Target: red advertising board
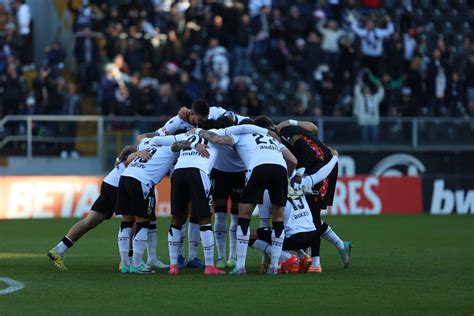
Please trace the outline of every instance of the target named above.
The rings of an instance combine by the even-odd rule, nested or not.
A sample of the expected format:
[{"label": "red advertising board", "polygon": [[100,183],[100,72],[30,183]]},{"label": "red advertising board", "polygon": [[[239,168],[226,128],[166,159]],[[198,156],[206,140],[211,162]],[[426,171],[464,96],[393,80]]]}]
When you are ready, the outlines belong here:
[{"label": "red advertising board", "polygon": [[[0,219],[29,218],[58,218],[83,217],[99,194],[102,177],[76,176],[17,176],[17,177],[0,177]],[[339,178],[333,207],[324,212],[331,215],[369,215],[419,213],[423,212],[421,180],[419,177],[387,177],[358,176],[347,178]],[[169,216],[170,208],[170,183],[169,178],[165,178],[156,188],[157,195],[156,216]]]}]

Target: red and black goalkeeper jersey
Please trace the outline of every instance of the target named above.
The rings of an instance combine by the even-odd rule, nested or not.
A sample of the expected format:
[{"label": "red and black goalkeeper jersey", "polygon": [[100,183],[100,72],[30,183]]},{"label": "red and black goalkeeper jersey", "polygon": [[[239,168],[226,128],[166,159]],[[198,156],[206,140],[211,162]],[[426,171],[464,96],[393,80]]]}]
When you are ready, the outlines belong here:
[{"label": "red and black goalkeeper jersey", "polygon": [[281,129],[280,136],[284,145],[294,154],[298,161],[297,168],[304,167],[307,174],[313,174],[320,170],[319,169],[330,161],[332,157],[332,154],[328,146],[327,146],[314,135],[299,127],[295,126],[289,126]]}]

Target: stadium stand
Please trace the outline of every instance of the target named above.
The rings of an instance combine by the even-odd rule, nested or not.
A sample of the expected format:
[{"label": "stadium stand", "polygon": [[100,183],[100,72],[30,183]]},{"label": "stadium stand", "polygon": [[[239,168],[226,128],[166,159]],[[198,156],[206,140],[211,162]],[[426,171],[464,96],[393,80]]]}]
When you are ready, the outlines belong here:
[{"label": "stadium stand", "polygon": [[[22,1],[15,0],[10,11],[0,6],[0,88],[0,116],[11,114],[101,114],[108,117],[125,116],[169,116],[198,97],[205,97],[210,103],[253,116],[262,114],[348,117],[361,115],[354,105],[365,101],[365,111],[377,111],[382,116],[394,117],[413,116],[466,117],[474,115],[474,57],[471,33],[474,22],[473,2],[460,0],[418,1],[375,0],[291,1],[280,0],[218,1],[171,1],[167,0],[81,1],[68,1],[68,8],[74,16],[75,47],[70,57],[58,42],[45,47],[46,58],[42,64],[29,66],[30,57],[23,52],[26,40],[18,13]],[[73,135],[78,131],[52,123],[39,123],[34,126],[35,135]],[[25,124],[8,124],[3,134],[24,133]],[[369,102],[380,87],[384,92],[380,102]],[[110,128],[121,129],[130,125],[115,123]]]}]

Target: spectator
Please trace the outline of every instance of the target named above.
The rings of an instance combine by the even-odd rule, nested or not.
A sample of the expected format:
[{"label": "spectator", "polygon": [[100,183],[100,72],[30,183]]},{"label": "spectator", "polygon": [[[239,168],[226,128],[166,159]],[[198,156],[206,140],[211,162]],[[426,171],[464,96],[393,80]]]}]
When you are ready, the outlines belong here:
[{"label": "spectator", "polygon": [[6,11],[4,3],[0,3],[0,32],[6,32],[6,28],[9,23],[11,23],[11,18],[10,14]]},{"label": "spectator", "polygon": [[305,67],[307,74],[306,80],[310,83],[310,78],[312,78],[315,70],[320,64],[323,58],[323,53],[321,47],[321,39],[316,32],[310,32],[307,37],[305,48]]},{"label": "spectator", "polygon": [[75,14],[75,18],[73,24],[73,32],[81,32],[87,28],[91,29],[93,26],[93,22],[96,18],[92,9],[89,5],[89,0],[82,0],[82,6],[78,9],[73,7],[72,0],[68,0],[68,10]]},{"label": "spectator", "polygon": [[89,91],[92,83],[96,78],[96,66],[98,59],[98,47],[95,38],[93,38],[90,28],[86,27],[82,33],[77,36],[75,45],[74,49],[75,61],[77,65],[77,76],[79,80],[80,86],[81,91]]},{"label": "spectator", "polygon": [[354,88],[354,101],[353,114],[357,119],[358,123],[361,128],[362,134],[362,142],[365,144],[378,143],[379,135],[378,127],[380,122],[379,107],[384,98],[384,89],[380,82],[377,82],[377,92],[372,93],[370,86],[362,82],[362,76],[360,76]]},{"label": "spectator", "polygon": [[266,56],[269,44],[270,29],[269,26],[269,7],[264,5],[259,9],[259,14],[254,16],[251,20],[251,26],[253,31],[254,47],[254,58],[257,60],[262,57]]},{"label": "spectator", "polygon": [[258,116],[263,114],[263,106],[259,99],[258,99],[257,95],[255,91],[250,91],[248,95],[247,106],[247,110],[246,115],[252,116],[253,117]]},{"label": "spectator", "polygon": [[333,20],[329,20],[326,28],[324,25],[326,21],[322,20],[318,22],[318,30],[322,35],[322,40],[321,47],[323,51],[323,61],[334,71],[336,70],[339,63],[340,53],[339,45],[339,41],[345,33],[344,31],[338,28],[337,21]]},{"label": "spectator", "polygon": [[229,74],[229,61],[227,51],[224,47],[220,46],[218,40],[215,38],[211,38],[203,60],[207,68],[207,73],[211,75],[219,75],[221,76]]},{"label": "spectator", "polygon": [[48,69],[58,70],[62,70],[64,66],[64,64],[63,63],[66,57],[66,54],[64,50],[60,45],[59,42],[54,41],[50,46],[46,47],[45,51],[46,55],[46,65]]},{"label": "spectator", "polygon": [[[75,147],[75,139],[77,132],[77,122],[64,122],[60,124],[60,135],[69,139],[69,141],[62,143],[60,155],[62,159],[69,157],[73,158],[77,158],[80,156]],[[66,90],[63,94],[63,106],[60,114],[65,115],[78,115],[82,113],[80,98],[77,92],[77,86],[71,82],[66,85]]]},{"label": "spectator", "polygon": [[458,71],[451,72],[451,77],[448,83],[446,91],[446,104],[448,108],[448,114],[453,116],[460,115],[464,116],[467,113],[464,107],[465,93],[465,88],[461,80]]},{"label": "spectator", "polygon": [[32,47],[33,47],[32,43],[31,26],[31,16],[30,7],[26,4],[24,0],[12,0],[12,8],[15,13],[16,11],[16,19],[18,27],[18,31],[20,35],[21,39],[21,47],[22,45],[21,53],[19,57],[23,65],[28,65],[32,63],[33,52]]},{"label": "spectator", "polygon": [[233,75],[235,76],[242,75],[247,76],[250,74],[250,70],[251,64],[250,57],[252,49],[252,43],[250,23],[250,19],[248,15],[245,14],[241,16],[241,20],[235,34],[235,45],[233,50],[234,64]]},{"label": "spectator", "polygon": [[427,93],[429,97],[430,114],[434,114],[439,115],[446,112],[445,104],[444,104],[446,88],[447,78],[446,74],[445,65],[442,61],[441,51],[438,49],[434,49],[432,59],[428,65],[426,85],[427,87]]},{"label": "spectator", "polygon": [[7,67],[7,71],[5,75],[0,76],[0,97],[3,107],[2,113],[5,115],[14,114],[18,113],[21,104],[24,104],[26,100],[25,101],[26,84],[24,80],[20,75],[17,70],[15,64],[10,63]]},{"label": "spectator", "polygon": [[474,116],[474,52],[470,52],[472,53],[469,56],[469,60],[466,66],[465,71],[465,77],[467,89],[468,111],[468,113],[472,116]]},{"label": "spectator", "polygon": [[316,108],[316,103],[308,85],[304,81],[299,81],[297,87],[295,97],[294,115],[311,115],[314,111],[315,106]]},{"label": "spectator", "polygon": [[370,18],[366,20],[364,29],[359,26],[357,21],[353,21],[352,25],[352,29],[356,35],[361,39],[361,45],[362,61],[363,65],[371,70],[376,76],[380,76],[380,71],[382,56],[384,52],[383,44],[383,40],[388,37],[393,33],[394,29],[393,23],[391,21],[389,16],[386,16],[385,19],[387,23],[387,28],[381,28],[375,27],[375,22]]}]

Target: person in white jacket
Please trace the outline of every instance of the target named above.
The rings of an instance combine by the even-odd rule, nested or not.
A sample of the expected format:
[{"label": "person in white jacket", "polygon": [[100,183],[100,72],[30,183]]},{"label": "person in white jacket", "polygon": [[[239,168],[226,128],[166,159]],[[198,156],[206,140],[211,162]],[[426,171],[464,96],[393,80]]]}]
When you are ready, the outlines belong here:
[{"label": "person in white jacket", "polygon": [[376,75],[380,75],[380,64],[384,51],[383,43],[384,39],[390,36],[394,31],[394,26],[389,17],[387,14],[386,19],[387,24],[385,28],[380,28],[375,26],[375,22],[371,19],[367,19],[365,23],[365,27],[360,27],[357,20],[352,21],[351,30],[360,38],[361,44],[361,51],[363,58],[363,65],[368,68]]},{"label": "person in white jacket", "polygon": [[334,20],[330,20],[325,27],[325,20],[319,21],[317,26],[319,31],[323,36],[321,44],[321,47],[324,53],[323,57],[326,64],[334,71],[338,63],[339,59],[339,41],[341,37],[345,35],[345,31],[338,28],[338,23]]},{"label": "person in white jacket", "polygon": [[379,111],[380,103],[383,101],[385,92],[383,87],[380,82],[377,82],[377,90],[374,94],[369,86],[363,83],[360,78],[354,88],[354,95],[353,114],[357,119],[358,123],[361,128],[362,134],[362,142],[365,144],[378,142],[379,134],[378,128],[380,121],[380,115]]}]

